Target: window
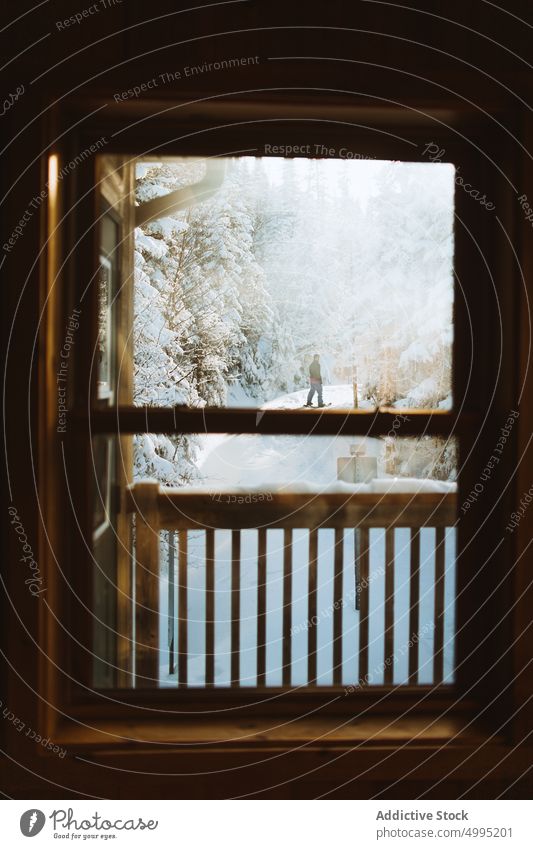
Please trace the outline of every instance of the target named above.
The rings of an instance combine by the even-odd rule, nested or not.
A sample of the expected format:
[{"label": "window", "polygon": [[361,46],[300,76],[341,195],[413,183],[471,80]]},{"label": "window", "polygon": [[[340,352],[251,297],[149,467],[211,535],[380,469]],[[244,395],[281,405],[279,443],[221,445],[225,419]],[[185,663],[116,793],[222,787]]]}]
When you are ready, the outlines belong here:
[{"label": "window", "polygon": [[[449,143],[449,163],[405,162],[390,153],[367,163],[237,157],[210,169],[210,155],[170,157],[97,157],[101,217],[78,251],[71,305],[86,291],[92,303],[80,331],[67,453],[74,465],[84,456],[96,502],[73,483],[74,511],[88,518],[82,533],[93,549],[73,582],[79,598],[90,600],[79,619],[79,668],[87,686],[102,692],[127,688],[135,702],[158,700],[213,706],[218,698],[240,710],[256,702],[258,690],[267,689],[288,706],[314,697],[322,705],[331,693],[372,701],[382,692],[412,700],[414,690],[453,702],[469,691],[468,666],[476,661],[473,623],[480,627],[479,599],[489,588],[467,570],[474,549],[464,546],[476,523],[476,505],[463,516],[457,511],[476,482],[481,449],[473,440],[490,390],[483,377],[484,319],[492,307],[475,303],[470,281],[486,273],[462,224],[477,214],[458,191],[452,163],[476,169],[460,149]],[[249,204],[267,218],[256,183],[280,189],[286,179],[313,185],[330,212],[321,226],[330,243],[339,196],[346,209],[353,199],[347,168],[392,169],[393,204],[368,181],[366,211],[375,214],[383,202],[392,216],[371,243],[379,216],[367,225],[348,261],[371,274],[374,286],[360,284],[356,296],[374,298],[389,339],[400,331],[401,341],[383,345],[373,364],[371,353],[376,335],[350,305],[345,324],[355,321],[367,348],[357,363],[346,333],[323,358],[332,405],[324,410],[304,409],[309,366],[319,334],[295,358],[295,373],[269,385],[257,378],[259,358],[253,359],[245,394],[234,390],[248,352],[262,350],[257,320],[265,304],[278,312],[269,329],[279,331],[284,296],[257,299],[257,286],[249,303],[235,298],[236,316],[226,306],[236,294],[228,287],[224,309],[215,303],[212,324],[200,325],[214,291],[204,244],[210,245],[216,275],[224,242],[216,228],[242,228],[226,261],[230,274],[240,245],[247,245],[243,219],[231,220],[245,202],[234,181],[251,174]],[[409,264],[424,269],[423,284],[410,292],[399,328],[392,325],[401,304],[378,288],[380,261],[400,287],[409,282]],[[95,361],[104,313],[111,350],[110,384],[105,394]],[[188,250],[188,277],[169,293],[161,283]],[[160,355],[180,374],[174,383],[149,379],[161,364]],[[278,249],[288,233],[274,230],[271,268],[283,273],[283,257]],[[307,480],[311,454],[326,458],[319,483]],[[433,222],[427,240],[416,213],[416,194]],[[289,201],[286,205],[301,239],[305,232],[305,203],[298,203],[299,223]],[[313,281],[304,271],[299,279],[314,310]],[[332,331],[304,315],[304,333],[314,326],[323,339]],[[95,269],[92,287],[78,271],[82,260]],[[335,268],[347,269],[345,229]],[[183,312],[187,319],[182,336],[168,319]],[[306,268],[320,259],[315,240],[322,234],[314,223],[313,254]],[[221,315],[231,323],[227,341],[219,337]],[[198,340],[203,332],[211,344],[207,359]],[[211,216],[211,227],[202,226],[201,203]],[[474,353],[469,341],[469,326],[480,341]],[[107,288],[102,286],[101,257],[106,259]],[[333,297],[328,308],[337,317],[343,312]],[[269,224],[279,220],[279,192]],[[258,251],[260,221],[251,217]],[[285,457],[301,459],[297,475]],[[233,201],[229,204],[228,174],[233,174]],[[229,346],[238,323],[240,345]],[[164,345],[140,345],[143,335]],[[287,521],[297,503],[299,520]],[[183,299],[164,303],[161,293]],[[189,303],[182,298],[192,280]],[[300,243],[299,266],[306,256]],[[203,308],[195,315],[194,297]]]},{"label": "window", "polygon": [[[369,686],[450,685],[454,680],[454,649],[457,450],[455,438],[438,439],[415,427],[420,438],[399,436],[412,411],[425,407],[441,412],[452,408],[453,203],[454,169],[448,164],[237,157],[221,163],[192,157],[135,163],[135,193],[125,197],[112,188],[121,174],[102,156],[103,210],[100,220],[96,412],[122,394],[121,379],[131,387],[130,401],[145,408],[257,408],[256,417],[304,409],[314,364],[322,371],[329,410],[366,416],[390,407],[391,428],[378,436],[313,435],[314,421],[305,436],[182,433],[178,428],[120,438],[128,453],[121,458],[116,437],[102,433],[93,440],[96,501],[93,572],[95,664],[96,686],[217,688],[282,688],[335,687],[353,691]],[[121,240],[117,209],[127,207],[137,226],[128,254]],[[121,305],[133,301],[133,321],[120,343]],[[119,668],[117,644],[124,640],[128,668]],[[123,281],[119,275],[121,258],[129,267]],[[119,620],[130,630],[120,635]]]}]

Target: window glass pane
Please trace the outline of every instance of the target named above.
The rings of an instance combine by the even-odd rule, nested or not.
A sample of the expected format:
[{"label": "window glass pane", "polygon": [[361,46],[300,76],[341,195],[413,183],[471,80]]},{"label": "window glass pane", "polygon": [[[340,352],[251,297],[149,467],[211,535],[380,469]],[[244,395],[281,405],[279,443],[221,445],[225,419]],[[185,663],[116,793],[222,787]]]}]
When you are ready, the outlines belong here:
[{"label": "window glass pane", "polygon": [[[457,454],[455,439],[403,438],[396,429],[382,438],[225,435],[181,436],[143,434],[135,437],[135,480],[128,509],[135,531],[131,544],[131,632],[118,634],[131,642],[135,687],[337,687],[349,694],[366,686],[453,683],[455,613],[456,501]],[[115,581],[115,572],[96,566],[96,579]],[[109,636],[105,618],[96,627]]]},{"label": "window glass pane", "polygon": [[[453,287],[454,166],[447,164],[408,163],[372,160],[324,160],[239,157],[216,162],[217,174],[209,178],[215,162],[191,158],[139,163],[136,168],[136,200],[140,226],[136,229],[134,350],[135,362],[135,403],[157,405],[218,405],[291,409],[320,403],[342,409],[388,406],[450,409]],[[157,218],[151,217],[156,198],[162,198]]]},{"label": "window glass pane", "polygon": [[118,316],[116,300],[118,268],[119,236],[118,225],[109,213],[102,216],[100,223],[100,243],[99,268],[97,281],[98,329],[96,358],[97,374],[97,399],[112,402],[114,396],[116,368],[116,323]]},{"label": "window glass pane", "polygon": [[112,271],[111,264],[107,258],[100,257],[100,274],[98,286],[98,296],[99,300],[98,309],[98,398],[106,398],[110,396],[112,379],[111,374],[111,353],[110,349],[112,329],[111,320],[112,285]]}]

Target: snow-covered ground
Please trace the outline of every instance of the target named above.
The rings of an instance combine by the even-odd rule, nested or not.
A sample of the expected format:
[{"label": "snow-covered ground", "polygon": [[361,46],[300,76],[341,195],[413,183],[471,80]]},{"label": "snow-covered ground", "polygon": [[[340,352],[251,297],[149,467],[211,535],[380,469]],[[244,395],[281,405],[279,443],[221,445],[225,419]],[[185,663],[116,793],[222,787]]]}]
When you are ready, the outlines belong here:
[{"label": "snow-covered ground", "polygon": [[[364,439],[366,453],[378,457],[378,479],[363,485],[347,484],[336,481],[336,458],[349,455],[350,444],[360,441],[353,437],[302,437],[235,435],[203,436],[199,464],[203,479],[201,488],[217,491],[225,490],[300,491],[454,491],[454,483],[389,477],[384,473],[381,440]],[[409,634],[410,530],[395,529],[395,578],[394,683],[407,683],[409,640],[419,643],[419,683],[431,683],[434,624],[435,529],[421,529],[420,609],[420,629],[417,635]],[[205,534],[201,531],[189,532],[188,614],[189,685],[202,686],[205,681]],[[256,685],[257,615],[257,531],[241,531],[241,686]],[[308,632],[308,530],[293,530],[292,621],[292,682],[295,687],[306,683]],[[267,531],[267,685],[280,686],[282,671],[282,617],[283,531],[275,529]],[[333,585],[334,532],[330,529],[319,530],[317,646],[318,684],[332,685]],[[369,684],[384,683],[384,630],[385,529],[370,530],[369,641]],[[216,685],[228,686],[230,673],[231,532],[215,531]],[[354,530],[344,530],[343,629],[342,681],[346,685],[358,681],[358,638],[359,612],[355,610],[354,557]],[[445,681],[452,681],[454,620],[455,529],[449,528],[445,537],[445,640],[444,663]],[[168,567],[162,562],[160,605],[161,685],[175,686],[177,675],[168,676]],[[331,397],[336,405],[349,407],[351,386],[326,387],[325,398]],[[301,406],[303,390],[269,402],[264,408],[286,408]]]},{"label": "snow-covered ground", "polygon": [[[419,644],[419,683],[431,683],[434,627],[435,530],[421,529],[420,627],[417,635],[409,634],[409,529],[395,529],[395,577],[394,684],[407,684],[409,640]],[[202,686],[205,681],[205,532],[189,532],[189,586],[188,673],[190,686]],[[256,685],[257,613],[257,531],[244,529],[241,533],[241,686]],[[283,530],[267,530],[267,685],[280,686],[282,678],[282,639]],[[307,605],[308,567],[308,531],[296,529],[293,533],[292,620],[292,685],[306,684],[309,617]],[[319,530],[318,575],[317,669],[319,685],[332,685],[333,640],[333,580],[334,532],[330,529]],[[216,626],[215,684],[228,687],[230,681],[231,617],[231,532],[216,531],[215,598]],[[373,528],[370,532],[369,627],[369,684],[380,685],[384,679],[385,530]],[[343,582],[343,647],[342,680],[346,686],[358,681],[359,613],[355,609],[354,570],[351,564],[345,571]],[[444,669],[445,681],[452,682],[454,619],[455,531],[447,528],[445,540],[445,636]],[[163,686],[174,686],[178,677],[168,675],[167,622],[167,583],[165,579],[161,585],[161,682]],[[353,564],[354,531],[346,530],[344,536],[344,563]]]},{"label": "snow-covered ground", "polygon": [[[350,445],[361,440],[351,437],[281,436],[252,435],[201,435],[201,447],[197,462],[202,478],[202,486],[217,490],[238,486],[256,488],[260,487],[292,490],[310,487],[324,488],[336,484],[336,456],[349,456]],[[308,389],[302,389],[279,397],[262,405],[261,409],[296,409],[304,406]],[[324,394],[325,400],[341,408],[352,408],[352,385],[325,386]],[[377,456],[382,449],[381,443],[374,439],[367,439],[366,444],[368,454]],[[257,402],[233,390],[232,401],[238,400],[240,405],[256,406]]]},{"label": "snow-covered ground", "polygon": [[[259,407],[263,409],[296,409],[303,408],[306,402],[309,386],[293,392],[284,394],[272,400],[262,403],[256,398],[249,395],[239,383],[229,388],[227,394],[227,407]],[[325,384],[323,394],[325,403],[336,408],[353,409],[353,391],[352,384]],[[367,400],[362,398],[359,390],[358,397],[358,407],[363,408],[372,408],[372,404]],[[317,407],[317,398],[316,393],[313,399],[313,407]]]},{"label": "snow-covered ground", "polygon": [[[197,464],[201,477],[200,487],[216,491],[239,488],[269,491],[394,491],[454,491],[456,484],[426,479],[394,478],[385,474],[384,441],[370,437],[334,436],[301,436],[238,434],[240,435],[212,434],[201,436]],[[348,484],[337,480],[337,457],[349,457],[353,445],[364,449],[366,455],[377,458],[378,477],[370,484]],[[351,383],[324,387],[324,397],[334,408],[353,409]],[[262,405],[260,409],[297,409],[303,407],[308,389],[304,389],[278,397]],[[241,405],[257,406],[257,402],[241,393],[238,397]],[[370,403],[359,400],[359,407],[370,407]],[[401,440],[401,419],[400,426],[395,432]]]}]

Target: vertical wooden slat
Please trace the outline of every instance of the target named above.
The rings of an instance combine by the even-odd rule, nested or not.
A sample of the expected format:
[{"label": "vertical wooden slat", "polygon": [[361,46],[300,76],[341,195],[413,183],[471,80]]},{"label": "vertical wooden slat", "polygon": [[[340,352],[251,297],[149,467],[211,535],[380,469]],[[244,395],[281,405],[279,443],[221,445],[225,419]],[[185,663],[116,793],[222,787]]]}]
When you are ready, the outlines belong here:
[{"label": "vertical wooden slat", "polygon": [[388,528],[386,531],[385,546],[385,558],[386,562],[385,583],[385,640],[384,651],[385,657],[384,684],[392,684],[393,680],[394,654],[394,528]]},{"label": "vertical wooden slat", "polygon": [[285,528],[284,533],[283,574],[283,602],[282,647],[282,680],[283,686],[290,686],[291,682],[292,650],[291,622],[292,616],[292,530]]},{"label": "vertical wooden slat", "polygon": [[309,554],[308,577],[308,681],[309,686],[316,685],[317,671],[317,567],[318,541],[318,533],[317,529],[313,528],[309,532]]},{"label": "vertical wooden slat", "polygon": [[335,528],[334,559],[333,606],[333,685],[340,685],[342,682],[342,635],[343,613],[342,603],[343,595],[343,554],[344,532],[342,528]]},{"label": "vertical wooden slat", "polygon": [[169,661],[169,674],[172,675],[175,670],[175,642],[174,638],[175,620],[175,531],[171,529],[168,533],[168,639]]},{"label": "vertical wooden slat", "polygon": [[360,594],[361,590],[360,583],[360,566],[359,562],[360,552],[360,533],[359,529],[354,529],[354,579],[355,601],[355,610],[360,611]]},{"label": "vertical wooden slat", "polygon": [[258,562],[257,585],[257,682],[258,686],[262,687],[266,685],[266,581],[267,577],[266,572],[266,529],[261,527],[258,531]]},{"label": "vertical wooden slat", "polygon": [[434,648],[434,683],[441,683],[443,679],[443,656],[444,634],[444,586],[445,564],[444,531],[444,527],[436,527],[436,534],[435,561],[435,597],[434,620],[435,627]]},{"label": "vertical wooden slat", "polygon": [[206,568],[206,632],[205,636],[206,642],[206,661],[205,680],[207,688],[213,686],[214,680],[215,642],[214,634],[215,622],[215,607],[214,584],[215,575],[214,534],[214,530],[206,528],[205,570]]},{"label": "vertical wooden slat", "polygon": [[135,615],[136,625],[135,663],[135,687],[157,687],[159,683],[159,531],[157,503],[159,487],[157,483],[141,482],[136,485],[135,495],[137,512],[136,517],[136,544],[135,571],[136,593]]},{"label": "vertical wooden slat", "polygon": [[360,597],[359,636],[359,685],[364,686],[368,681],[368,653],[369,631],[369,529],[363,526],[360,530],[359,578],[360,580]]},{"label": "vertical wooden slat", "polygon": [[410,597],[409,620],[409,684],[418,684],[419,656],[420,605],[419,600],[420,556],[420,528],[412,528],[410,532],[411,536],[410,541]]},{"label": "vertical wooden slat", "polygon": [[187,686],[188,680],[188,534],[187,530],[180,530],[178,533],[179,555],[178,568],[178,686]]},{"label": "vertical wooden slat", "polygon": [[240,530],[232,530],[232,574],[231,597],[231,686],[236,687],[240,685],[240,570],[241,548],[241,534]]}]

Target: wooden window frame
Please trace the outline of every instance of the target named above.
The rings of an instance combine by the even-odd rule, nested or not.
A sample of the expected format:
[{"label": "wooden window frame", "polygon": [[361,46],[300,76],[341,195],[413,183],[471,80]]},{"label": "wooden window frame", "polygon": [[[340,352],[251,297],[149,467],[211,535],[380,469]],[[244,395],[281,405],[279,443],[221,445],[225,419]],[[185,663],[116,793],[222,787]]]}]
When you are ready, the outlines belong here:
[{"label": "wooden window frame", "polygon": [[[121,745],[116,739],[111,745],[105,734],[125,732],[133,718],[143,722],[144,740],[161,739],[161,721],[154,718],[154,711],[166,713],[164,740],[180,740],[184,731],[167,716],[193,717],[199,711],[229,711],[232,717],[255,715],[267,721],[319,711],[326,724],[355,715],[381,717],[385,723],[406,715],[472,716],[481,709],[494,733],[503,728],[513,704],[512,680],[499,649],[511,641],[511,621],[498,622],[498,602],[509,597],[509,589],[492,597],[493,584],[484,584],[476,570],[471,575],[461,554],[458,567],[457,618],[459,628],[469,620],[468,638],[457,638],[457,684],[435,693],[425,687],[373,688],[340,699],[330,688],[286,694],[268,687],[269,705],[258,704],[257,693],[214,691],[94,691],[88,678],[78,684],[79,670],[90,669],[89,607],[90,589],[85,542],[90,536],[90,505],[83,479],[89,440],[94,433],[178,432],[191,433],[201,431],[267,434],[383,434],[389,432],[397,410],[372,413],[266,411],[258,418],[254,410],[225,409],[185,410],[133,408],[119,403],[118,409],[88,409],[87,398],[94,391],[84,351],[90,351],[95,337],[94,302],[92,319],[82,323],[74,378],[67,457],[81,468],[76,492],[68,494],[79,512],[77,519],[70,511],[58,462],[61,454],[55,435],[55,416],[44,402],[41,434],[47,439],[40,490],[53,507],[45,517],[48,550],[44,566],[50,588],[51,607],[42,614],[43,655],[41,677],[44,693],[43,726],[59,741],[74,747]],[[222,121],[220,113],[185,117],[178,128],[157,125],[147,144],[146,124],[126,128],[120,116],[85,126],[63,140],[57,154],[68,161],[68,150],[82,150],[104,133],[109,142],[105,154],[138,156],[153,148],[155,155],[216,155],[254,146],[261,152],[261,139],[290,137],[294,144],[319,141],[337,149],[348,146],[374,158],[406,159],[406,147],[413,154],[408,161],[425,161],[420,152],[425,142],[437,140],[446,151],[446,158],[478,178],[480,185],[491,185],[512,231],[519,227],[505,184],[491,176],[485,159],[476,159],[475,138],[488,130],[476,117],[458,111],[448,130],[437,136],[435,117],[429,114],[415,125],[398,112],[376,117],[374,125],[358,126],[356,108],[347,121],[345,107],[339,110],[344,120],[335,121],[330,110],[325,124],[317,124],[295,98],[299,121],[271,120],[272,103],[262,106],[265,117],[252,123],[237,120],[240,113],[229,105]],[[516,402],[516,386],[499,386],[488,410],[489,393],[481,362],[481,352],[489,352],[489,331],[496,317],[482,286],[483,264],[463,237],[468,231],[501,273],[496,282],[507,328],[516,328],[516,296],[501,283],[510,268],[509,250],[499,260],[480,212],[463,192],[456,191],[456,215],[465,231],[456,230],[456,285],[453,369],[454,397],[462,402],[450,412],[411,411],[401,434],[458,435],[462,459],[469,457],[460,477],[458,504],[476,483],[480,466],[491,453],[497,427]],[[94,269],[96,251],[94,161],[89,160],[77,168],[75,196],[63,202],[78,205],[67,244],[60,245],[57,235],[48,244],[47,286],[51,294],[47,317],[45,347],[55,343],[83,283],[79,268]],[[468,562],[478,563],[490,558],[494,534],[512,510],[512,491],[491,493],[481,507],[473,507],[459,524],[459,551],[476,537],[476,523],[490,507],[495,519]],[[458,366],[469,359],[468,327],[473,337],[476,357],[469,377]],[[65,541],[61,529],[76,518],[78,530]],[[99,731],[79,731],[79,723],[98,722]],[[62,207],[50,213],[50,228],[61,219]],[[66,565],[60,576],[51,549]],[[508,375],[514,361],[512,355],[505,354]],[[69,623],[71,645],[66,646],[65,622]],[[220,132],[206,132],[212,122]],[[512,443],[508,454],[514,457],[517,449]],[[214,731],[205,721],[207,738]]]}]

